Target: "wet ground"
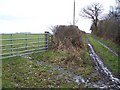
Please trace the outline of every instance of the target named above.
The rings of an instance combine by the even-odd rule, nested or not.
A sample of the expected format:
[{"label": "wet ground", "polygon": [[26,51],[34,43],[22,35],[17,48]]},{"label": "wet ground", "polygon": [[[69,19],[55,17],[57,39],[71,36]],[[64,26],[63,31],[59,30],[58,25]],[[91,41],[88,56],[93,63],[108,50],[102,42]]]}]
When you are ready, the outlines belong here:
[{"label": "wet ground", "polygon": [[78,84],[78,85],[83,84],[86,89],[86,87],[93,88],[101,88],[102,90],[102,88],[106,89],[104,88],[109,89],[119,89],[120,87],[120,83],[119,79],[118,79],[114,77],[113,76],[110,71],[106,71],[106,67],[103,67],[102,64],[103,64],[102,62],[100,66],[99,64],[99,67],[97,63],[94,63],[96,61],[93,61],[94,64],[95,65],[95,69],[94,70],[88,78],[83,78],[82,76],[78,75],[75,74],[74,71],[70,70],[64,70],[66,69],[59,67],[61,66],[51,64],[44,61],[37,61],[37,64],[42,65],[46,65],[51,67],[51,71],[50,69],[49,72],[58,71],[59,71],[59,73],[56,78],[63,77],[63,75],[67,83],[74,81],[74,82]]},{"label": "wet ground", "polygon": [[65,77],[66,79],[66,80],[69,84],[70,81],[74,81],[78,84],[83,83],[85,84],[86,82],[83,77],[80,76],[75,74],[71,71],[69,70],[64,70],[66,69],[59,67],[61,66],[50,64],[51,63],[47,63],[43,61],[37,61],[37,64],[42,65],[46,65],[51,67],[51,70],[49,70],[49,74],[50,73],[54,71],[59,71],[59,73],[57,77],[60,77],[65,75],[64,79]]},{"label": "wet ground", "polygon": [[[110,89],[111,88],[116,89],[120,89],[120,80],[113,75],[103,63],[101,59],[95,52],[92,46],[89,42],[90,41],[87,41],[89,52],[90,55],[93,63],[94,63],[94,65],[96,72],[100,74],[100,77],[103,77],[96,83],[100,82],[103,88],[109,88]],[[100,88],[100,86],[97,87]]]},{"label": "wet ground", "polygon": [[[101,59],[95,52],[93,48],[89,42],[90,41],[87,41],[88,49],[91,59],[92,63],[93,63],[94,69],[92,73],[86,78],[81,76],[81,75],[76,74],[72,68],[66,69],[56,64],[55,64],[45,61],[40,60],[35,63],[38,65],[46,65],[50,67],[51,67],[48,72],[48,73],[57,72],[56,76],[54,77],[57,78],[64,78],[65,82],[69,84],[69,83],[73,82],[79,85],[81,85],[82,84],[84,88],[88,87],[89,88],[95,88],[106,89],[110,89],[119,90],[120,88],[120,80],[113,75],[107,68],[103,63]],[[30,58],[31,60],[31,57],[27,56],[23,56],[21,57]]]}]

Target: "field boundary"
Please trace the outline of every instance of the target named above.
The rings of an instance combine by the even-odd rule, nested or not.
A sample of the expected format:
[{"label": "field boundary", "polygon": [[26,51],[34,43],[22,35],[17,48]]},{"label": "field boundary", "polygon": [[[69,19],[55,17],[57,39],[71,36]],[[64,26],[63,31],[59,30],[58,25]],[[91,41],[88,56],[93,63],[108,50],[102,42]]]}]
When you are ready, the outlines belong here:
[{"label": "field boundary", "polygon": [[[0,44],[0,48],[3,48],[0,51],[1,52],[3,52],[0,55],[1,56],[0,59],[4,59],[13,57],[17,56],[28,55],[34,53],[43,52],[48,50],[48,48],[51,44],[52,40],[52,35],[48,32],[44,32],[46,33],[36,34],[29,33],[15,34],[2,34],[2,36],[4,36],[1,40],[0,38],[0,42],[2,42],[2,44]],[[16,35],[20,36],[21,34],[21,37],[14,37],[15,35],[18,36]],[[10,36],[7,39],[5,36],[4,35]]]}]

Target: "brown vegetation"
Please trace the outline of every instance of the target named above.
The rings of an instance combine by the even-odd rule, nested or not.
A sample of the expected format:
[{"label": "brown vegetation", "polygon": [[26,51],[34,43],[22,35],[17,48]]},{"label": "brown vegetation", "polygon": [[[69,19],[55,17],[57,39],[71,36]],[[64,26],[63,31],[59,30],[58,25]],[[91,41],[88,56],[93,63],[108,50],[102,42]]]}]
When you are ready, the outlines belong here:
[{"label": "brown vegetation", "polygon": [[53,43],[54,41],[53,48],[55,50],[60,50],[71,53],[75,54],[82,48],[84,48],[84,46],[82,38],[83,32],[80,30],[79,29],[77,26],[70,25],[70,26],[61,25],[59,26],[55,26],[53,30],[54,36]]},{"label": "brown vegetation", "polygon": [[[96,31],[94,23],[92,24],[91,29],[93,34],[97,36],[102,37],[102,38],[111,40],[116,43],[120,45],[120,24],[119,26],[120,20],[120,8],[117,4],[115,7],[111,7],[111,9],[108,15],[104,18],[98,22],[98,28]],[[120,4],[120,1],[118,1],[119,2]]]}]

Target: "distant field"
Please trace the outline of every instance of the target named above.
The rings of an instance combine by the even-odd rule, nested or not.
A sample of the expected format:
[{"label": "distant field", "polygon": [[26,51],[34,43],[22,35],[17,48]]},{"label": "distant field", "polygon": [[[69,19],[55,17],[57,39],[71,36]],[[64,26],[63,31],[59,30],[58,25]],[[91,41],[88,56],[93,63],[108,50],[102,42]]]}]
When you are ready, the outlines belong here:
[{"label": "distant field", "polygon": [[[13,44],[22,43],[26,43],[24,44],[31,42],[38,42],[46,40],[45,39],[45,35],[43,34],[12,34],[12,40],[13,38],[12,43]],[[10,39],[11,39],[11,35],[9,34],[2,34],[2,45],[9,44],[11,44],[11,40]],[[20,39],[18,40],[13,40],[15,39]],[[5,39],[9,39],[9,40],[5,40]],[[31,44],[30,43],[30,45],[31,45]]]},{"label": "distant field", "polygon": [[5,57],[3,56],[9,56],[10,54],[14,54],[14,52],[20,53],[18,52],[23,53],[25,52],[23,51],[28,52],[30,51],[28,50],[34,50],[32,51],[37,50],[40,48],[44,48],[45,46],[45,42],[46,44],[45,39],[45,34],[2,34],[2,40],[1,38],[2,44],[3,45],[0,45],[2,48],[2,54],[5,54],[1,56]]}]

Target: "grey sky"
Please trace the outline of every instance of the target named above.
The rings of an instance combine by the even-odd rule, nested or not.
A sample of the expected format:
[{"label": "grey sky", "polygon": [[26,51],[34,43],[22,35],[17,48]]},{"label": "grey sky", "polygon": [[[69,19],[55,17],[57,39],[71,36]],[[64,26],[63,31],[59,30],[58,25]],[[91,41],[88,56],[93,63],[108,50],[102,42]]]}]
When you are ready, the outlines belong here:
[{"label": "grey sky", "polygon": [[[24,32],[41,33],[45,31],[50,31],[49,27],[56,25],[68,25],[72,24],[73,14],[73,1],[75,0],[0,0],[0,33],[7,33]],[[94,2],[98,2],[102,4],[104,8],[104,13],[108,13],[109,9],[109,8],[112,4],[113,7],[115,4],[115,0],[76,0],[76,20],[78,20],[78,23],[75,25],[78,25],[80,29],[85,31],[88,32],[89,32],[90,24],[91,26],[91,21],[87,19],[80,17],[79,15],[81,8],[85,7],[85,6],[89,5]]]}]

